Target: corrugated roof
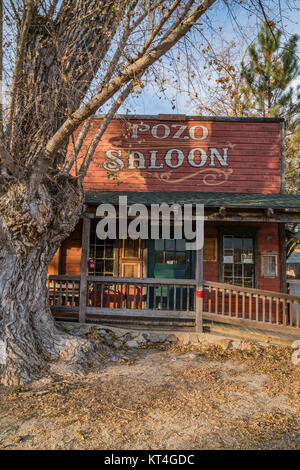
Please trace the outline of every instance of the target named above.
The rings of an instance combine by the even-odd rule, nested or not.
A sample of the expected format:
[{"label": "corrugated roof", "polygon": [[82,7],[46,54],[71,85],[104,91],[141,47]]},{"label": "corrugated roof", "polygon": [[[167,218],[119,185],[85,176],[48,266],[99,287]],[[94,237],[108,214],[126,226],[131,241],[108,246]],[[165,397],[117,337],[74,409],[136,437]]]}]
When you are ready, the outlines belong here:
[{"label": "corrugated roof", "polygon": [[118,196],[127,196],[127,200],[128,204],[141,203],[147,205],[154,203],[160,203],[164,202],[170,204],[174,203],[185,204],[203,204],[207,207],[247,208],[253,208],[294,209],[300,209],[300,195],[290,194],[264,194],[242,193],[183,192],[151,192],[107,191],[85,191],[85,202],[88,204],[94,204],[107,203],[118,204],[119,201]]}]

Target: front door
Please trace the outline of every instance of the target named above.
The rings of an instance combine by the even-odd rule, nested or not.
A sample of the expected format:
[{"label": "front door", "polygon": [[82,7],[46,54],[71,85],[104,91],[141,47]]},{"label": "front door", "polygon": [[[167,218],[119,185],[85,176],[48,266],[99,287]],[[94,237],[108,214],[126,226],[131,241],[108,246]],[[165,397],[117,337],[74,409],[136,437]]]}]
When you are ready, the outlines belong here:
[{"label": "front door", "polygon": [[[147,277],[151,277],[161,279],[189,279],[194,278],[193,252],[186,250],[186,243],[184,239],[177,240],[171,239],[166,240],[161,239],[157,240],[149,240],[148,245],[148,268]],[[156,288],[155,296],[153,287],[150,291],[150,308],[167,308],[167,304],[172,311],[174,304],[174,287],[169,288],[164,286],[162,296],[160,288]],[[180,305],[184,311],[187,305],[187,289],[184,288],[180,293],[180,288],[177,288],[175,297],[176,299],[176,310]],[[183,295],[183,300],[180,301],[181,294]],[[190,291],[191,298],[194,294]],[[163,305],[160,305],[162,301]]]}]

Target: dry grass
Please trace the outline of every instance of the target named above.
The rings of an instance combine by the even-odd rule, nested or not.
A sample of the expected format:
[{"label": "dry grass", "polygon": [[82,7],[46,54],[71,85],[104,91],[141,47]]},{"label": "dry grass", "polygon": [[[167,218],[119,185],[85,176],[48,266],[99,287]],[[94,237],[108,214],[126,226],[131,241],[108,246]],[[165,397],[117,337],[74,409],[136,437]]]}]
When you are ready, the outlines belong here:
[{"label": "dry grass", "polygon": [[295,449],[299,448],[299,367],[291,363],[291,349],[275,347],[264,348],[256,347],[249,351],[224,351],[219,347],[199,347],[179,347],[147,349],[126,352],[127,358],[120,358],[115,362],[107,362],[101,370],[92,370],[86,377],[66,378],[52,377],[32,384],[15,393],[5,388],[0,388],[0,448],[5,449]]}]

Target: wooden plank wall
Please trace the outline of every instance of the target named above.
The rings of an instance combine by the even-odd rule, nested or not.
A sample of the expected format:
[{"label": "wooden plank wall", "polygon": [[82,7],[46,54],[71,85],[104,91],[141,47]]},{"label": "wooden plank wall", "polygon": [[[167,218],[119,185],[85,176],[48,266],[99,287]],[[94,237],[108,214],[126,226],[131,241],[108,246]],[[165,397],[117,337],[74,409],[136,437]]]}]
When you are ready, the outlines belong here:
[{"label": "wooden plank wall", "polygon": [[60,264],[61,268],[61,274],[72,275],[80,275],[81,249],[82,225],[82,221],[80,221],[73,232],[71,234],[63,243],[61,249],[61,260]]},{"label": "wooden plank wall", "polygon": [[[173,119],[169,118],[153,120],[136,120],[114,119],[111,123],[98,146],[94,158],[84,182],[85,190],[160,191],[187,191],[249,193],[280,193],[280,123],[274,122],[206,121],[175,120],[173,115]],[[177,168],[173,168],[165,162],[165,155],[171,149],[177,149],[184,153],[183,163]],[[145,159],[143,169],[128,169],[129,154],[134,151],[140,151]],[[211,165],[210,148],[215,148],[222,156],[225,148],[228,154],[228,165],[222,166],[218,158],[214,158],[215,167]],[[198,167],[190,165],[188,158],[189,151],[197,148],[202,149],[208,156],[206,162],[200,167],[200,153],[196,150],[194,162]],[[113,156],[119,159],[113,162],[125,166],[119,171],[109,171],[102,166],[112,162],[107,155],[108,150],[114,151]],[[83,146],[83,152],[86,150],[101,122],[100,118],[95,120]],[[157,151],[155,163],[156,167],[162,165],[162,168],[150,168],[150,151]],[[149,125],[148,131],[137,131],[137,137],[133,138],[132,125],[142,129]],[[174,137],[180,126],[187,126],[178,139]],[[175,151],[170,164],[175,165],[178,160]],[[189,131],[193,126],[197,126],[191,134],[196,137],[191,139]],[[208,134],[206,138],[200,126],[206,127]],[[162,138],[169,132],[168,137]]]}]

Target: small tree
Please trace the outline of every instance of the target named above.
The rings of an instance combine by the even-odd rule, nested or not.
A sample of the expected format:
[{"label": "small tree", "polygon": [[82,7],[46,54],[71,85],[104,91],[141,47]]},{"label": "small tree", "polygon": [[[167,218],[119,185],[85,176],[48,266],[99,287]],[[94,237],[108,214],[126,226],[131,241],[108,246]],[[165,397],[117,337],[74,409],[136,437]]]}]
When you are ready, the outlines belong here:
[{"label": "small tree", "polygon": [[[190,74],[189,89],[180,87],[180,91],[186,91],[195,104],[196,110],[205,114],[239,117],[283,117],[286,122],[286,148],[285,152],[286,164],[286,180],[288,192],[300,191],[299,161],[300,153],[300,98],[299,87],[293,90],[292,83],[299,75],[299,61],[297,55],[298,36],[294,35],[287,41],[283,43],[282,38],[282,32],[278,30],[273,22],[265,21],[262,26],[256,40],[244,53],[241,46],[236,47],[236,42],[227,43],[223,41],[220,50],[213,49],[209,46],[202,49],[202,53],[206,59],[206,65],[202,67],[197,66],[197,57],[194,61],[194,70]],[[205,67],[204,88],[202,71]],[[238,59],[243,57],[242,62]]]},{"label": "small tree", "polygon": [[242,64],[242,75],[245,79],[244,94],[248,96],[251,101],[251,107],[245,110],[245,114],[266,117],[285,117],[288,126],[300,109],[299,95],[296,100],[291,85],[292,81],[299,75],[299,64],[297,56],[297,48],[298,36],[294,35],[285,43],[281,45],[282,33],[276,26],[275,23],[265,21],[257,37],[257,44],[253,44],[248,48],[249,60],[247,65]]},{"label": "small tree", "polygon": [[265,21],[258,35],[257,44],[252,44],[249,48],[249,63],[242,66],[242,75],[245,81],[243,92],[249,99],[251,106],[245,109],[245,116],[282,117],[286,120],[286,145],[285,154],[287,171],[286,176],[287,189],[292,192],[300,190],[299,165],[300,131],[299,123],[300,101],[299,86],[295,92],[291,85],[294,79],[299,76],[299,61],[297,55],[298,36],[293,34],[287,42],[282,44],[282,33],[273,22]]}]

